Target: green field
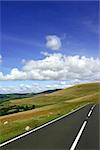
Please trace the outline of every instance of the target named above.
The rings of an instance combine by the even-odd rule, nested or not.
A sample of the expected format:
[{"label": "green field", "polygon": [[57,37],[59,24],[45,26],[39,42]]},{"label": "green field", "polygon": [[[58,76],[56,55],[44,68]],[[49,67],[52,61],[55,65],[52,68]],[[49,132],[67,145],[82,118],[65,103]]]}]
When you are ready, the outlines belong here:
[{"label": "green field", "polygon": [[[37,95],[32,96],[24,98],[11,99],[4,101],[3,100],[1,104],[0,102],[0,109],[4,109],[5,110],[4,108],[9,109],[8,111],[12,111],[12,114],[7,115],[5,114],[1,114],[0,119],[0,141],[3,142],[7,140],[23,133],[27,131],[37,127],[51,120],[68,113],[76,109],[81,106],[91,103],[99,103],[100,95],[100,90],[99,92],[100,87],[100,83],[89,83],[87,84],[82,84],[78,85],[68,88],[51,93],[44,93]],[[26,110],[22,109],[21,111],[16,113],[10,109],[22,108],[26,107],[27,105],[30,109],[31,110]],[[31,108],[31,106],[36,106],[33,108]]]}]

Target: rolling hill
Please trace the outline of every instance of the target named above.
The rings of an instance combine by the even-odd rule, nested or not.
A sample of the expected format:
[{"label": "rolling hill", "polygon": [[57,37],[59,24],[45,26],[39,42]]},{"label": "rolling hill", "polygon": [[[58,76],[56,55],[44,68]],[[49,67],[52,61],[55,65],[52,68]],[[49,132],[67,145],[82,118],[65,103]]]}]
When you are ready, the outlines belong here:
[{"label": "rolling hill", "polygon": [[[88,97],[91,97],[95,95],[95,99],[90,102],[97,101],[98,101],[98,97],[100,93],[100,83],[89,83],[87,84],[81,84],[61,90],[56,91],[51,93],[52,92],[48,93],[50,92],[45,92],[39,95],[28,97],[30,98],[23,98],[19,99],[21,98],[15,100],[11,99],[9,102],[9,105],[20,105],[31,104],[29,105],[33,104],[37,107],[39,107],[53,104],[57,103],[61,103],[67,101],[65,102],[69,101],[68,102],[72,100],[76,101],[75,102],[80,98],[81,98],[81,100],[85,98],[86,102],[90,101],[90,99],[88,99]],[[87,96],[87,99],[86,98]],[[6,105],[6,102],[5,103]]]},{"label": "rolling hill", "polygon": [[42,124],[58,117],[69,112],[70,112],[79,107],[90,103],[99,103],[100,101],[100,82],[97,82],[95,83],[81,84],[61,90],[60,90],[53,92],[47,92],[26,98],[24,98],[12,99],[8,101],[4,101],[1,105],[0,103],[0,108],[4,108],[5,107],[9,108],[18,107],[29,107],[29,108],[34,105],[35,106],[34,109],[29,110],[15,113],[7,115],[1,116],[0,117],[0,126],[1,130],[0,137],[1,141],[4,141],[8,139],[18,135],[27,131],[25,129],[28,125],[30,130],[41,125]]},{"label": "rolling hill", "polygon": [[18,93],[4,94],[0,94],[0,102],[13,99],[13,100],[16,99],[27,98],[35,96],[33,95],[43,94],[47,94],[52,93],[61,89],[55,89],[53,90],[49,90],[38,93]]}]

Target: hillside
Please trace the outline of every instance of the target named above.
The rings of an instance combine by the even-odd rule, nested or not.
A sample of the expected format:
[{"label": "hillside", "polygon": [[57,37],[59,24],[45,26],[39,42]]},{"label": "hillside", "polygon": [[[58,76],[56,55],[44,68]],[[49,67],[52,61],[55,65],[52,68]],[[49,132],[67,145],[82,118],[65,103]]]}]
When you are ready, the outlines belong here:
[{"label": "hillside", "polygon": [[75,96],[76,94],[76,98],[78,96],[82,96],[91,94],[96,92],[100,92],[100,82],[95,82],[97,83],[89,83],[79,84],[72,87],[67,88],[60,91],[58,91],[52,94],[57,95],[65,95],[69,94],[70,95],[74,95]]},{"label": "hillside", "polygon": [[27,94],[11,94],[7,94],[8,99],[9,97],[9,101],[5,101],[0,104],[0,108],[1,112],[0,115],[12,114],[13,113],[24,111],[30,110],[36,108],[43,107],[49,105],[51,105],[64,102],[74,102],[78,101],[83,102],[87,102],[98,101],[99,97],[99,91],[100,83],[87,83],[89,84],[84,84],[76,85],[72,87],[67,88],[62,90],[51,90],[40,93],[39,93],[35,95],[33,93]]},{"label": "hillside", "polygon": [[[1,134],[1,138],[0,136],[1,141],[4,141],[15,136],[25,132],[25,127],[28,126],[29,126],[29,130],[38,126],[42,124],[60,116],[69,112],[70,112],[79,107],[90,103],[96,103],[100,102],[100,84],[99,82],[97,83],[92,83],[76,85],[72,87],[61,90],[51,93],[44,93],[27,98],[15,99],[14,100],[12,99],[8,101],[3,102],[0,106],[1,110],[3,108],[8,108],[15,109],[20,107],[21,109],[21,111],[16,113],[13,110],[13,113],[8,115],[0,116],[0,122]],[[22,110],[22,108],[26,108],[27,105],[28,110]],[[34,106],[33,108],[31,107]],[[29,109],[32,108],[31,110]]]},{"label": "hillside", "polygon": [[[72,87],[71,87],[61,90],[51,93],[47,94],[49,93],[45,93],[41,95],[39,95],[32,97],[24,99],[11,100],[10,103],[12,105],[16,105],[21,104],[19,105],[28,104],[35,104],[37,106],[52,104],[60,102],[63,102],[68,100],[68,101],[73,99],[74,100],[76,101],[76,99],[81,97],[82,99],[85,95],[85,98],[89,96],[96,95],[100,94],[100,83],[87,83],[89,84],[84,84],[76,85]],[[97,99],[94,100],[98,101],[98,97]],[[89,99],[86,100],[89,101]]]},{"label": "hillside", "polygon": [[0,94],[0,102],[13,99],[26,98],[31,97],[35,95],[35,93],[28,93],[22,94],[18,93],[14,93],[12,94]]},{"label": "hillside", "polygon": [[10,100],[13,99],[13,100],[16,99],[27,98],[35,96],[33,95],[43,94],[47,94],[52,93],[61,89],[56,89],[54,90],[49,90],[38,93],[20,93],[6,94],[0,94],[0,103],[2,103],[2,101]]}]

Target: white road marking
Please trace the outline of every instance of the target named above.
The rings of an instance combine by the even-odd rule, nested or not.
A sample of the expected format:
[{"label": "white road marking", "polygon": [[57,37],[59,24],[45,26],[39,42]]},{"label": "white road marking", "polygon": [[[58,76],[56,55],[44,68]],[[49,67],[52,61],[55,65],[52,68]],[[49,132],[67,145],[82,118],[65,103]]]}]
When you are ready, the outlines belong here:
[{"label": "white road marking", "polygon": [[1,144],[0,143],[0,147],[1,147],[10,143],[21,138],[34,132],[40,129],[53,123],[59,120],[64,118],[65,117],[66,117],[71,114],[79,110],[88,105],[89,104],[86,104],[76,109],[71,112],[69,112],[69,113],[62,116],[58,118],[47,123],[45,123],[45,124],[40,126],[25,133],[16,137],[5,142]]},{"label": "white road marking", "polygon": [[[72,144],[71,148],[69,149],[71,150],[75,150],[75,146],[76,147],[79,140],[82,134],[87,123],[87,121],[84,121],[84,122],[81,127],[76,138]],[[90,117],[91,113],[92,115],[93,110],[96,105],[96,104],[92,106],[88,114],[88,117]]]},{"label": "white road marking", "polygon": [[94,107],[95,109],[96,104],[92,106],[88,114],[88,116],[89,118],[91,114],[92,114]]},{"label": "white road marking", "polygon": [[91,110],[93,110],[96,105],[96,104],[92,106]]},{"label": "white road marking", "polygon": [[92,110],[90,110],[89,114],[88,112],[88,116],[89,118],[92,113]]},{"label": "white road marking", "polygon": [[85,127],[87,123],[87,121],[84,121],[84,122],[77,136],[70,149],[70,150],[74,150],[80,138]]}]

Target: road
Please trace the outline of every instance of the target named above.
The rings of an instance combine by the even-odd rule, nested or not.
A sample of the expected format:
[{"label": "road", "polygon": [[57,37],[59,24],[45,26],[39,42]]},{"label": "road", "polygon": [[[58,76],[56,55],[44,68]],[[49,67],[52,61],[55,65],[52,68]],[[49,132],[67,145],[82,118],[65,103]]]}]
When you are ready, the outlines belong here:
[{"label": "road", "polygon": [[99,108],[99,104],[97,105],[88,105],[67,116],[49,125],[30,134],[3,146],[2,145],[2,150],[75,150],[99,150]]}]

